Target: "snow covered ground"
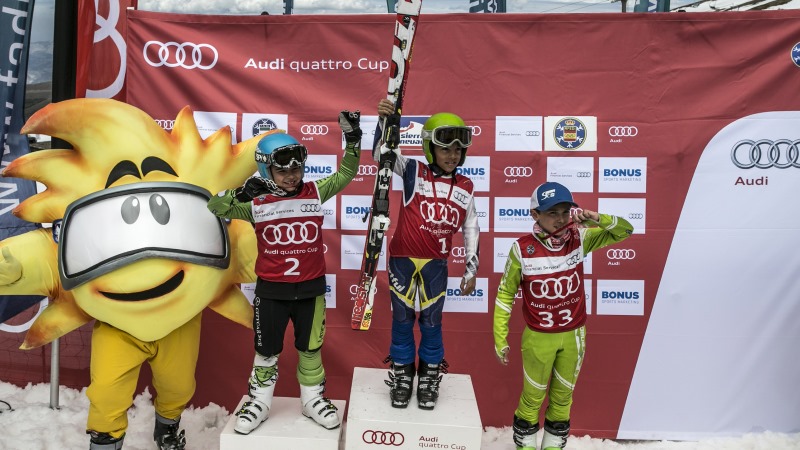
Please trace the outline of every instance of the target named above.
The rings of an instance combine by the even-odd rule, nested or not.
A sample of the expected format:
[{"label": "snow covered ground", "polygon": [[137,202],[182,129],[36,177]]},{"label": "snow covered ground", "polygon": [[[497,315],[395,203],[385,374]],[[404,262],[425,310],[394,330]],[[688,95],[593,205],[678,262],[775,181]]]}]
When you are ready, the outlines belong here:
[{"label": "snow covered ground", "polygon": [[[88,448],[88,437],[85,433],[88,404],[85,392],[61,387],[59,399],[60,410],[49,409],[50,390],[48,384],[28,385],[25,389],[0,381],[0,450],[55,450]],[[749,434],[736,438],[718,438],[695,442],[621,442],[583,437],[571,437],[567,445],[568,450],[618,450],[622,449],[657,450],[800,450],[800,434],[767,433]],[[212,404],[202,408],[193,408],[184,412],[181,423],[187,434],[187,449],[219,450],[219,435],[230,417],[230,413],[218,405]],[[135,398],[134,406],[129,412],[129,428],[124,443],[124,450],[153,450],[152,431],[154,416],[151,394],[145,392]],[[499,428],[487,427],[483,436],[482,450],[514,450],[510,427]]]}]

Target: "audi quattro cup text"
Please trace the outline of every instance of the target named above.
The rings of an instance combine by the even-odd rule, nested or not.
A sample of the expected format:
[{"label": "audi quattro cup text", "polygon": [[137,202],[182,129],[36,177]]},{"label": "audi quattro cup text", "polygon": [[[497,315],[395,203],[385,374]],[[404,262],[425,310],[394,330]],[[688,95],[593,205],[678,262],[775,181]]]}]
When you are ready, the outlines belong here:
[{"label": "audi quattro cup text", "polygon": [[244,65],[244,69],[273,70],[286,70],[287,66],[292,71],[298,73],[302,71],[347,70],[352,70],[355,68],[359,70],[366,70],[382,72],[389,70],[389,62],[383,60],[377,61],[373,61],[366,58],[361,58],[354,62],[347,60],[311,60],[307,61],[299,60],[291,60],[287,63],[284,58],[278,58],[271,60],[257,60],[251,57]]},{"label": "audi quattro cup text", "polygon": [[559,310],[568,306],[579,302],[581,298],[579,297],[574,297],[560,302],[554,305],[550,305],[545,303],[539,303],[532,301],[531,306],[537,309],[555,310]]},{"label": "audi quattro cup text", "polygon": [[460,444],[444,444],[439,442],[439,436],[431,437],[420,436],[418,446],[421,448],[452,449],[461,450],[466,450],[467,446]]}]

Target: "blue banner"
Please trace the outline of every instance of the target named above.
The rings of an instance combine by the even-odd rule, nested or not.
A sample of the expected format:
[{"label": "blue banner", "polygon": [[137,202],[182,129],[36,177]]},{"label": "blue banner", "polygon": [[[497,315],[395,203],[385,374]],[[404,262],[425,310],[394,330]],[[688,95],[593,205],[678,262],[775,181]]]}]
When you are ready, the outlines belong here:
[{"label": "blue banner", "polygon": [[506,0],[469,0],[469,13],[506,13]]},{"label": "blue banner", "polygon": [[[0,0],[0,104],[3,108],[2,134],[0,132],[0,147],[3,151],[1,164],[3,169],[12,161],[18,157],[29,152],[27,137],[19,134],[24,122],[25,92],[27,72],[28,54],[33,8],[34,4],[33,0]],[[13,216],[12,211],[21,201],[36,193],[35,182],[28,180],[0,177],[0,240],[35,229],[39,226]],[[4,322],[20,312],[39,302],[43,298],[31,296],[0,297],[0,323]]]}]

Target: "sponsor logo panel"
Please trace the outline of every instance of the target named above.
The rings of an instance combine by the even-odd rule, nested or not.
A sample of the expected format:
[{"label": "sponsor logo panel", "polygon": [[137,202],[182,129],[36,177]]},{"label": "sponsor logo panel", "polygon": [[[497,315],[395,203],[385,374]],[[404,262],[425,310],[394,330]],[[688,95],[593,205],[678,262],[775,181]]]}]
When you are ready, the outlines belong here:
[{"label": "sponsor logo panel", "polygon": [[497,116],[495,126],[495,151],[516,151],[525,152],[542,150],[542,116]]},{"label": "sponsor logo panel", "polygon": [[337,298],[336,294],[337,280],[335,272],[334,274],[328,273],[326,276],[326,287],[325,298],[326,308],[336,308],[336,302]]},{"label": "sponsor logo panel", "polygon": [[[341,269],[350,270],[361,270],[365,241],[366,243],[366,235],[341,235],[341,244],[340,265]],[[377,271],[386,271],[386,247],[388,239],[383,239],[381,254],[379,255]]]},{"label": "sponsor logo panel", "polygon": [[234,145],[236,137],[233,130],[236,130],[237,113],[204,111],[194,111],[193,116],[197,125],[197,128],[202,139],[206,139],[220,129],[227,126],[231,131],[231,143]]},{"label": "sponsor logo panel", "polygon": [[598,192],[619,193],[646,193],[647,167],[647,157],[618,158],[612,157],[602,157],[598,159]]},{"label": "sponsor logo panel", "polygon": [[341,195],[341,230],[368,230],[368,223],[363,219],[370,214],[372,195]]},{"label": "sponsor logo panel", "polygon": [[494,226],[493,230],[497,232],[529,232],[532,228],[533,224],[533,220],[530,214],[530,197],[495,197],[494,209],[493,213],[494,221]]},{"label": "sponsor logo panel", "polygon": [[504,273],[504,271],[508,256],[513,244],[518,238],[508,238],[494,237],[493,242],[494,249],[493,256],[493,273]]},{"label": "sponsor logo panel", "polygon": [[607,214],[619,216],[629,221],[634,228],[633,234],[645,234],[646,230],[646,199],[642,198],[598,198],[598,211]]},{"label": "sponsor logo panel", "polygon": [[594,192],[594,157],[547,157],[547,181],[556,182],[565,185],[572,193],[585,192]]},{"label": "sponsor logo panel", "polygon": [[644,316],[644,280],[597,280],[597,286],[596,307],[598,315],[617,315],[640,316]]},{"label": "sponsor logo panel", "polygon": [[473,197],[476,210],[476,213],[478,217],[478,222],[481,232],[486,232],[490,231],[490,227],[489,212],[490,212],[489,197],[478,197]]},{"label": "sponsor logo panel", "polygon": [[317,155],[309,154],[304,167],[304,181],[307,182],[318,180],[331,175],[338,169],[337,157],[334,155]]},{"label": "sponsor logo panel", "polygon": [[463,166],[457,168],[456,172],[471,179],[474,185],[474,192],[488,192],[490,188],[490,157],[486,156],[470,156],[468,155]]},{"label": "sponsor logo panel", "polygon": [[544,149],[547,151],[597,151],[597,118],[594,116],[546,116],[544,119]]},{"label": "sponsor logo panel", "polygon": [[477,277],[475,288],[469,295],[464,295],[460,290],[461,277],[448,277],[446,296],[446,301],[444,305],[444,312],[457,312],[484,313],[488,312],[488,301],[489,297],[488,282],[488,278]]},{"label": "sponsor logo panel", "polygon": [[[274,129],[288,130],[288,115],[277,113],[242,113],[242,124],[241,137],[242,141]],[[293,137],[299,138],[297,135]],[[232,129],[236,129],[234,126]]]},{"label": "sponsor logo panel", "polygon": [[586,314],[592,314],[593,287],[593,280],[589,279],[584,279],[584,287],[586,307]]}]

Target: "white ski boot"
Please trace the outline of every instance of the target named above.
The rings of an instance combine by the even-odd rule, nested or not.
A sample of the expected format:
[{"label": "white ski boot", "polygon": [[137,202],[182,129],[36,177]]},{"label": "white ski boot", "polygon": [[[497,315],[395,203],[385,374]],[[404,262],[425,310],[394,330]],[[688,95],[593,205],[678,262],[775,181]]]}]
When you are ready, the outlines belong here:
[{"label": "white ski boot", "polygon": [[234,430],[241,434],[249,434],[262,423],[267,420],[271,406],[276,382],[278,378],[277,356],[266,357],[256,354],[253,368],[249,380],[249,392],[250,400],[245,402],[236,414],[237,418]]},{"label": "white ski boot", "polygon": [[308,386],[300,385],[300,393],[303,415],[312,419],[320,425],[327,429],[333,429],[340,426],[340,420],[337,413],[338,409],[328,398],[324,397],[325,389],[325,381],[323,380],[320,384],[313,386]]},{"label": "white ski boot", "polygon": [[559,450],[565,448],[570,428],[569,421],[565,422],[552,422],[548,420],[545,420],[544,433],[541,449],[544,450]]},{"label": "white ski boot", "polygon": [[517,450],[537,450],[537,439],[539,427],[539,423],[533,424],[525,419],[519,418],[515,414],[513,424],[513,439]]}]

